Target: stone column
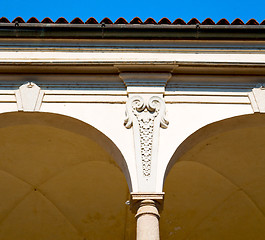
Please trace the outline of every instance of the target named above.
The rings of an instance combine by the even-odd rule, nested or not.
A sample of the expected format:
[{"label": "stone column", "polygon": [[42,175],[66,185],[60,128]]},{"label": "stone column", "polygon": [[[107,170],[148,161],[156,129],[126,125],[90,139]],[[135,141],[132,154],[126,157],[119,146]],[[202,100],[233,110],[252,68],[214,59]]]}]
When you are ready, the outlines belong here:
[{"label": "stone column", "polygon": [[159,222],[160,216],[159,212],[162,210],[164,193],[131,193],[131,210],[136,213],[135,217],[137,222],[136,239],[139,240],[160,240],[159,231]]}]

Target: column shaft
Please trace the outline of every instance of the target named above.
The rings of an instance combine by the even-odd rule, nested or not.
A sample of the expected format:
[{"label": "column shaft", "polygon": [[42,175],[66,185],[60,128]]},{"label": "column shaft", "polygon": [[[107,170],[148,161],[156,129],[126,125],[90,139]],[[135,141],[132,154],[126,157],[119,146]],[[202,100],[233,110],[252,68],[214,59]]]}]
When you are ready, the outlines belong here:
[{"label": "column shaft", "polygon": [[145,200],[141,201],[136,215],[137,227],[137,240],[158,240],[160,239],[159,234],[159,219],[160,217],[155,201],[151,200]]}]

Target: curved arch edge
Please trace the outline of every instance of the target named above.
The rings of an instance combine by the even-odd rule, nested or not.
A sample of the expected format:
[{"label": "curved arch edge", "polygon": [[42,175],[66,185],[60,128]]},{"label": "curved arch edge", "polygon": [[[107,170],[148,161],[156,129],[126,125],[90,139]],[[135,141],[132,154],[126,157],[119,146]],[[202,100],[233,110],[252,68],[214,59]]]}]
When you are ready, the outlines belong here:
[{"label": "curved arch edge", "polygon": [[122,153],[115,143],[112,140],[99,130],[93,126],[79,119],[62,114],[42,112],[5,112],[0,114],[0,119],[1,123],[0,128],[9,127],[19,125],[30,125],[28,124],[47,126],[69,131],[89,138],[94,141],[106,150],[110,155],[114,159],[121,170],[125,177],[130,191],[133,189],[130,172],[126,161]]},{"label": "curved arch edge", "polygon": [[234,130],[235,129],[240,129],[256,127],[265,125],[265,114],[255,113],[253,114],[246,114],[225,119],[214,122],[206,125],[202,127],[190,135],[178,146],[167,165],[163,177],[163,181],[162,185],[163,187],[167,176],[174,165],[179,159],[195,146],[199,143],[208,139],[218,134]]}]

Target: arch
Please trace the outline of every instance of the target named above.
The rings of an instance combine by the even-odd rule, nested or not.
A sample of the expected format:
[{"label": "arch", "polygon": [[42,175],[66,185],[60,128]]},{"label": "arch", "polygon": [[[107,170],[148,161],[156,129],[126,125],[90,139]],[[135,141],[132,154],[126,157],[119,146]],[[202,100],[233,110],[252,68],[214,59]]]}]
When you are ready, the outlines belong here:
[{"label": "arch", "polygon": [[59,114],[54,113],[30,112],[8,112],[0,114],[0,121],[1,123],[0,128],[19,125],[31,125],[29,124],[37,125],[48,126],[64,130],[78,134],[89,138],[97,143],[107,151],[113,158],[116,162],[123,173],[125,177],[130,191],[132,190],[132,186],[131,179],[128,167],[126,161],[117,146],[106,136],[101,132],[92,126],[80,120],[67,116]]},{"label": "arch", "polygon": [[168,173],[165,183],[164,190],[166,194],[164,208],[161,218],[161,232],[163,238],[170,239],[258,239],[262,239],[265,233],[265,209],[264,198],[265,194],[264,187],[265,176],[264,172],[265,168],[265,144],[264,140],[265,130],[265,114],[251,114],[231,118],[210,124],[202,128],[188,137],[176,151],[171,162],[174,165],[167,169]]},{"label": "arch", "polygon": [[124,158],[113,142],[96,129],[85,123],[73,118],[51,113],[35,113],[15,112],[13,113],[5,113],[0,115],[0,191],[1,195],[0,218],[0,239],[22,239],[43,240],[52,238],[68,240],[109,239],[133,239],[135,226],[129,207],[124,204],[129,197],[129,193],[123,172],[129,174]]},{"label": "arch", "polygon": [[211,137],[220,133],[242,128],[248,128],[255,127],[264,126],[265,122],[265,115],[258,113],[248,114],[233,117],[218,121],[207,125],[201,128],[195,132],[185,139],[175,151],[170,160],[167,166],[164,176],[164,182],[171,169],[174,165],[182,156],[199,143]]}]

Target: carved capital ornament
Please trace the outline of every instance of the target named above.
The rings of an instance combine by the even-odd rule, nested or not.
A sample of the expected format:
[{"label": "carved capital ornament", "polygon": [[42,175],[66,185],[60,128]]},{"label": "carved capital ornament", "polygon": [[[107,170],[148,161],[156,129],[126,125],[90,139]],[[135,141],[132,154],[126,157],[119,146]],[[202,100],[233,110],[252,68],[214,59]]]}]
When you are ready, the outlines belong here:
[{"label": "carved capital ornament", "polygon": [[157,155],[158,138],[159,132],[159,128],[167,128],[168,122],[165,117],[166,112],[165,109],[165,104],[162,98],[158,96],[153,96],[146,100],[142,96],[137,95],[130,98],[129,99],[126,105],[126,118],[124,123],[125,127],[129,129],[133,126],[136,152],[136,160],[138,162],[138,166],[141,165],[143,177],[147,180],[151,176],[152,170],[152,162],[156,161]]}]

